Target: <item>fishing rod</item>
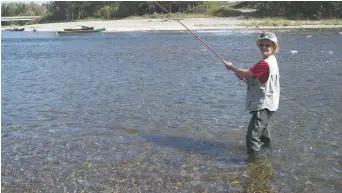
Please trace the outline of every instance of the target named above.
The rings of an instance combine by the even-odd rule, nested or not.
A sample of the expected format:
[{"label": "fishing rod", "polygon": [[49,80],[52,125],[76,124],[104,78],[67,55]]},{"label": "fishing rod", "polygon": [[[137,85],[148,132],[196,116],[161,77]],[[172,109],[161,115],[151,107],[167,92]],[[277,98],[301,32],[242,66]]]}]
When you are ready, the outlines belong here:
[{"label": "fishing rod", "polygon": [[[178,22],[183,26],[193,35],[201,42],[210,50],[223,62],[226,61],[216,52],[206,43],[200,38],[191,30],[187,27],[175,17],[174,16],[174,15],[167,10],[165,8],[155,1],[153,2],[156,4],[162,9],[169,14]],[[241,78],[239,79],[243,80],[246,84],[248,82],[245,79]]]}]

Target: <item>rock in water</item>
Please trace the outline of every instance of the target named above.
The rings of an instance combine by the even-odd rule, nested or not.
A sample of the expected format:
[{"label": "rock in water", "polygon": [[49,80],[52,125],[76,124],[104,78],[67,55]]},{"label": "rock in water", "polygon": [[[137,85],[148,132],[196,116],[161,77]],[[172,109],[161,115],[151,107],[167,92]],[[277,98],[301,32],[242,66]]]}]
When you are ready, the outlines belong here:
[{"label": "rock in water", "polygon": [[299,53],[298,52],[297,50],[290,50],[290,53],[295,54]]}]

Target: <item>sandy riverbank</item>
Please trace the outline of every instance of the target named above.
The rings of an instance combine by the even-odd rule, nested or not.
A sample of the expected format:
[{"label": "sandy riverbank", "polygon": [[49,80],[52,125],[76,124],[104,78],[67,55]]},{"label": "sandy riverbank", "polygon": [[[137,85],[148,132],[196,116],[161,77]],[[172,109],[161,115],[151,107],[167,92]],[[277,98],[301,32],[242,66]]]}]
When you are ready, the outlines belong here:
[{"label": "sandy riverbank", "polygon": [[[106,28],[106,32],[119,32],[142,31],[181,31],[186,29],[176,21],[171,19],[143,19],[141,20],[119,20],[97,21],[66,22],[62,23],[54,23],[40,24],[28,25],[24,26],[26,31],[31,31],[35,28],[39,31],[49,31],[64,30],[64,28],[74,28],[80,25],[94,26],[96,28]],[[276,26],[252,27],[238,26],[247,21],[263,21],[260,19],[253,19],[225,18],[186,18],[181,20],[181,22],[191,29],[196,30],[220,30],[229,29],[233,30],[268,29],[322,29],[326,28],[337,29],[342,29],[342,25],[312,25],[290,26],[282,26],[284,27]]]}]

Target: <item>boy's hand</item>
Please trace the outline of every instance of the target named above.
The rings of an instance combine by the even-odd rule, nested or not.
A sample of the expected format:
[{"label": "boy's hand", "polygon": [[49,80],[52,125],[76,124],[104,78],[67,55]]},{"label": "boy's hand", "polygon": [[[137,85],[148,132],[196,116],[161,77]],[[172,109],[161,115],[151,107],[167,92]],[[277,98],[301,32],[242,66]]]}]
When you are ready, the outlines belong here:
[{"label": "boy's hand", "polygon": [[225,66],[228,70],[232,70],[232,66],[233,67],[231,62],[223,61],[225,65]]}]

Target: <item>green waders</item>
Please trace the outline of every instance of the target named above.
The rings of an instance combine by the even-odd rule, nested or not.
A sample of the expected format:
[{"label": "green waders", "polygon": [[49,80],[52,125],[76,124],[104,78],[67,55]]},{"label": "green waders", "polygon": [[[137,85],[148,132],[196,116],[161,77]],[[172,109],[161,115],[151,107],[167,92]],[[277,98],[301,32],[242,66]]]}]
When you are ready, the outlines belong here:
[{"label": "green waders", "polygon": [[246,137],[247,153],[250,154],[252,153],[260,150],[261,146],[265,147],[270,146],[271,138],[270,133],[269,122],[271,117],[274,112],[270,111],[267,109],[263,109],[261,110],[255,111],[251,111],[252,117],[248,127],[248,129]]}]

